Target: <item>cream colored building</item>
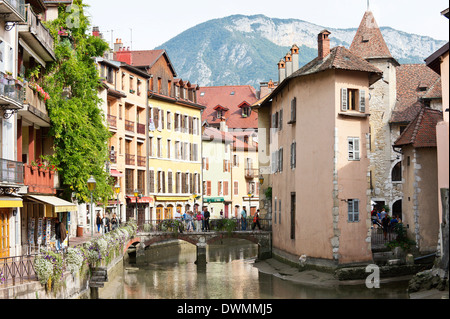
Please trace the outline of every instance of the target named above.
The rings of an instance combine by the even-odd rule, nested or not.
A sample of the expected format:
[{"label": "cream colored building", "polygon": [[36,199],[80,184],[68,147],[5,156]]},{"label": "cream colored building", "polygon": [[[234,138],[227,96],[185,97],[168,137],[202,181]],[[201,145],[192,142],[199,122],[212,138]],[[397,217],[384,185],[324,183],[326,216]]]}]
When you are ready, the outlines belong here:
[{"label": "cream colored building", "polygon": [[[343,47],[330,48],[328,31],[324,30],[318,36],[318,57],[280,81],[277,87],[258,107],[259,133],[259,165],[264,177],[262,188],[272,187],[272,209],[273,253],[296,263],[302,255],[307,263],[329,267],[346,264],[372,262],[372,255],[370,241],[370,205],[368,172],[369,168],[368,148],[369,126],[369,87],[381,77],[381,71]],[[263,127],[268,134],[263,137]]]}]

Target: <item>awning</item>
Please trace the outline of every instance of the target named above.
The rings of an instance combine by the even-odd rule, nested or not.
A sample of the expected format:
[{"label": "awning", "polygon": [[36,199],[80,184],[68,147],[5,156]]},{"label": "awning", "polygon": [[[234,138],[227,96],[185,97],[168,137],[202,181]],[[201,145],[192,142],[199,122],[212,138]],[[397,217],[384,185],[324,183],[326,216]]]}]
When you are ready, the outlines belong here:
[{"label": "awning", "polygon": [[159,201],[186,201],[191,199],[191,197],[187,196],[182,197],[164,196],[156,196],[156,200]]},{"label": "awning", "polygon": [[[140,203],[152,203],[154,202],[154,198],[152,197],[137,197],[137,202]],[[127,196],[127,199],[129,199],[131,203],[135,203],[136,201],[136,197],[132,196]]]},{"label": "awning", "polygon": [[116,177],[123,177],[124,175],[118,171],[114,169],[111,169],[110,171],[110,175]]},{"label": "awning", "polygon": [[204,201],[206,203],[220,202],[224,202],[224,198],[222,197],[212,197],[210,198],[204,198],[203,202]]},{"label": "awning", "polygon": [[3,208],[8,208],[23,207],[23,201],[21,197],[5,196],[0,196],[0,207]]},{"label": "awning", "polygon": [[28,198],[35,200],[39,202],[53,206],[54,210],[54,212],[70,212],[77,211],[77,206],[74,204],[57,197],[53,196],[37,195],[27,195]]}]

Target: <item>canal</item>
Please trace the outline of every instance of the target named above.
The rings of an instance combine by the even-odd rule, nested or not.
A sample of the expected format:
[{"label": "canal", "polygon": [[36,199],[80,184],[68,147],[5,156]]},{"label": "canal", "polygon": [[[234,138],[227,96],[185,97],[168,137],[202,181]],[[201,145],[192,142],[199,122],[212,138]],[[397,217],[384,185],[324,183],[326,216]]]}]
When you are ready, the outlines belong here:
[{"label": "canal", "polygon": [[207,265],[203,267],[195,265],[196,255],[196,247],[192,244],[181,242],[177,244],[163,244],[148,248],[143,255],[138,256],[135,262],[124,261],[123,267],[98,294],[101,299],[323,299],[409,299],[406,290],[408,281],[385,283],[378,288],[369,289],[364,285],[343,285],[328,287],[297,283],[259,270],[255,262],[258,251],[257,246],[244,240],[229,239],[215,245],[208,246]]}]

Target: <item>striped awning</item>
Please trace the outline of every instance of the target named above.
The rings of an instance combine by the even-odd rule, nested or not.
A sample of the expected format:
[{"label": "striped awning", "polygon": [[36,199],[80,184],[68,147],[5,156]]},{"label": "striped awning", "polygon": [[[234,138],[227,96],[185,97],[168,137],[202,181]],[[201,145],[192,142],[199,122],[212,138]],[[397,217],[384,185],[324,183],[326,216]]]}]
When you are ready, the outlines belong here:
[{"label": "striped awning", "polygon": [[30,199],[35,200],[39,202],[53,206],[54,210],[54,212],[72,212],[77,211],[77,206],[74,204],[57,197],[53,196],[37,195],[27,195]]}]

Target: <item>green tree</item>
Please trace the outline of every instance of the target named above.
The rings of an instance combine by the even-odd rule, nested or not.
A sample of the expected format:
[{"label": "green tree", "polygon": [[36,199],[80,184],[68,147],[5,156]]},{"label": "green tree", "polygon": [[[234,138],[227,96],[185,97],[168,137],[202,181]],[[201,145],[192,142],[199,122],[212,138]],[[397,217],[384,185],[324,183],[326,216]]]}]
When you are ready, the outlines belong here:
[{"label": "green tree", "polygon": [[47,107],[51,123],[50,135],[54,137],[54,153],[52,161],[58,168],[61,185],[64,190],[64,197],[69,198],[74,192],[78,200],[86,202],[90,200],[90,193],[87,188],[87,180],[92,174],[96,180],[97,185],[94,195],[96,200],[105,202],[112,194],[112,189],[109,174],[104,171],[105,164],[108,159],[108,140],[110,136],[104,120],[105,116],[99,106],[102,102],[98,95],[98,91],[100,83],[94,57],[102,56],[109,45],[100,38],[88,34],[90,23],[84,12],[85,5],[82,0],[76,0],[68,7],[60,7],[58,18],[45,24],[55,40],[54,48],[56,59],[46,70],[43,80],[43,87],[50,95],[51,99],[47,101]]}]

